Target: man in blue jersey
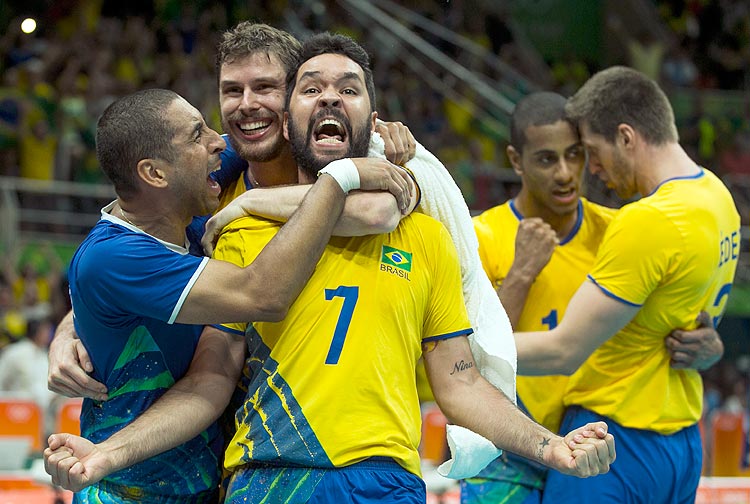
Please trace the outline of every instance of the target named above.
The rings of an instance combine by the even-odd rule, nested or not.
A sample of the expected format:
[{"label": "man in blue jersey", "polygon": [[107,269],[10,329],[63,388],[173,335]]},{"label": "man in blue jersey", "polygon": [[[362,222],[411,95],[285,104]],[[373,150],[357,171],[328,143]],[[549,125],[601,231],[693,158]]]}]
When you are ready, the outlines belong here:
[{"label": "man in blue jersey", "polygon": [[[554,328],[563,317],[569,300],[594,264],[599,244],[616,211],[590,202],[581,196],[581,182],[585,161],[585,151],[574,125],[566,118],[565,107],[567,100],[556,93],[538,92],[524,97],[516,106],[511,118],[511,138],[508,155],[514,169],[521,178],[523,188],[514,199],[486,211],[474,219],[482,262],[489,278],[497,287],[498,293],[515,331],[527,331]],[[505,453],[475,477],[461,483],[461,502],[468,504],[479,504],[500,502],[529,504],[540,501],[548,468],[511,453]],[[566,376],[531,377],[519,376],[517,380],[518,403],[537,421],[554,432],[558,432],[564,411],[563,397],[567,380]],[[723,347],[716,331],[712,327],[676,334],[682,341],[675,339],[673,348],[675,365],[704,366],[721,357]]]},{"label": "man in blue jersey", "polygon": [[[241,268],[225,262],[188,254],[185,229],[193,216],[212,212],[218,203],[219,185],[208,175],[218,168],[225,141],[206,125],[200,113],[175,92],[153,89],[128,95],[108,106],[97,124],[97,153],[101,166],[114,185],[118,198],[102,210],[102,217],[78,249],[71,262],[69,276],[75,328],[92,361],[94,377],[107,386],[110,395],[106,401],[84,400],[81,417],[81,434],[92,442],[117,440],[117,434],[157,400],[187,373],[189,366],[202,366],[201,372],[221,375],[229,384],[237,381],[236,365],[225,365],[222,349],[242,348],[242,339],[202,337],[202,324],[245,319],[276,320],[282,318],[313,270],[343,208],[346,192],[353,189],[390,189],[401,201],[408,200],[408,176],[396,167],[338,169],[321,176],[280,234],[257,259]],[[128,467],[76,494],[74,502],[211,502],[216,496],[219,474],[218,461],[223,444],[216,426],[202,427],[168,453],[145,459],[138,450],[128,458]],[[213,395],[204,407],[212,411],[229,396]],[[301,247],[308,253],[298,258]]]},{"label": "man in blue jersey", "polygon": [[[561,439],[528,419],[507,398],[479,375],[465,335],[471,331],[463,304],[456,252],[443,226],[423,214],[405,218],[393,233],[378,236],[333,240],[301,298],[280,324],[246,326],[253,357],[249,361],[252,381],[245,406],[236,412],[239,430],[227,453],[227,465],[235,470],[227,501],[243,501],[354,502],[367,498],[383,502],[424,502],[424,486],[418,476],[419,413],[415,382],[415,364],[424,352],[429,377],[438,400],[449,417],[494,441],[498,445],[580,477],[605,472],[614,458],[614,444],[603,423],[590,424]],[[366,53],[348,38],[324,34],[305,42],[306,53],[298,72],[290,76],[288,133],[296,148],[295,156],[307,178],[349,150],[374,124],[372,80]],[[220,240],[216,252],[239,262],[251,260],[259,245],[275,233],[275,224],[249,217],[231,224],[227,239]],[[176,418],[165,418],[175,432],[186,429]],[[147,424],[141,423],[151,439],[154,430]],[[89,445],[100,461],[107,456]],[[330,163],[347,165],[348,159]]]},{"label": "man in blue jersey", "polygon": [[729,191],[712,173],[693,162],[679,144],[670,103],[658,85],[632,69],[614,66],[593,76],[566,105],[567,114],[578,126],[589,156],[589,170],[625,199],[641,194],[643,198],[620,209],[606,230],[587,280],[576,290],[559,325],[547,332],[516,333],[519,374],[570,374],[563,398],[567,409],[560,428],[585,421],[606,420],[627,450],[620,450],[610,473],[586,484],[552,471],[545,485],[543,502],[622,502],[693,503],[701,471],[701,441],[697,423],[702,413],[702,382],[697,370],[673,365],[664,342],[672,327],[694,328],[697,313],[707,310],[715,324],[720,321],[736,270],[740,219]]}]

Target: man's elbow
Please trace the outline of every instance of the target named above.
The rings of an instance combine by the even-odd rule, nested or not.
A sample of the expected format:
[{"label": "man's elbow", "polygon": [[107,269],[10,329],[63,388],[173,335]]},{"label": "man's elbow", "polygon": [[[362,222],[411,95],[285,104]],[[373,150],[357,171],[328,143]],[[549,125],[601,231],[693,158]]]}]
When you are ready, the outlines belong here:
[{"label": "man's elbow", "polygon": [[400,222],[402,216],[395,204],[381,205],[378,207],[371,208],[368,217],[367,227],[371,230],[373,234],[379,234],[388,233],[394,231]]}]

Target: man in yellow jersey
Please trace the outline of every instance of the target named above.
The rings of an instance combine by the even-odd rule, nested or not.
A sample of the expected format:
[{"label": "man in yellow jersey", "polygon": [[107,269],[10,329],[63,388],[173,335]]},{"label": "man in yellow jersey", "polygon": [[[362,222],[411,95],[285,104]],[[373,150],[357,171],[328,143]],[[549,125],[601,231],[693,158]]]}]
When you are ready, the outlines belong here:
[{"label": "man in yellow jersey", "polygon": [[553,471],[548,475],[542,502],[694,502],[701,471],[701,444],[698,424],[702,408],[702,382],[697,370],[672,368],[664,340],[673,327],[695,327],[696,314],[705,309],[718,324],[734,277],[739,247],[739,217],[729,191],[713,174],[694,163],[679,145],[671,105],[657,84],[630,68],[614,67],[596,74],[570,99],[565,111],[577,123],[589,157],[589,169],[624,199],[639,193],[645,197],[622,208],[612,220],[600,245],[592,271],[567,305],[565,317],[549,332],[516,333],[519,374],[571,374],[563,397],[567,409],[560,427],[601,419],[611,424],[622,449],[610,473],[587,484]]},{"label": "man in yellow jersey", "polygon": [[[487,275],[495,285],[513,326],[517,331],[553,329],[562,318],[568,302],[593,266],[600,241],[616,211],[588,201],[581,196],[581,177],[585,162],[585,151],[574,125],[565,117],[565,97],[552,92],[537,92],[525,97],[516,105],[511,118],[511,140],[507,154],[522,183],[521,192],[513,199],[473,218],[479,242],[479,252]],[[537,463],[506,452],[475,477],[461,482],[461,501],[466,504],[502,503],[540,503],[547,469]],[[529,377],[519,376],[517,380],[518,403],[530,416],[553,432],[558,432],[564,410],[563,399],[567,376]],[[713,327],[689,332],[681,339],[694,341],[698,354],[675,340],[675,350],[680,344],[679,364],[702,365],[708,357],[719,359],[724,348]]]},{"label": "man in yellow jersey", "polygon": [[[333,239],[314,276],[283,322],[233,325],[227,328],[246,334],[250,347],[250,385],[244,406],[237,411],[237,433],[227,449],[225,466],[233,472],[226,502],[257,501],[263,496],[271,501],[315,502],[425,502],[425,488],[419,476],[419,407],[415,383],[415,365],[423,350],[429,377],[438,402],[450,419],[488,437],[499,445],[573,474],[570,446],[527,418],[478,374],[465,336],[471,331],[463,304],[456,252],[443,226],[425,215],[415,214],[403,219],[395,231],[384,235]],[[286,130],[303,177],[312,178],[323,165],[348,153],[360,154],[375,120],[372,78],[366,53],[349,38],[324,34],[312,38],[303,45],[302,65],[289,81]],[[261,244],[275,234],[276,223],[247,216],[228,225],[217,244],[215,256],[238,263],[251,260]],[[577,475],[595,474],[614,458],[612,439],[587,439],[587,469]],[[552,452],[562,457],[552,462],[548,457]]]}]

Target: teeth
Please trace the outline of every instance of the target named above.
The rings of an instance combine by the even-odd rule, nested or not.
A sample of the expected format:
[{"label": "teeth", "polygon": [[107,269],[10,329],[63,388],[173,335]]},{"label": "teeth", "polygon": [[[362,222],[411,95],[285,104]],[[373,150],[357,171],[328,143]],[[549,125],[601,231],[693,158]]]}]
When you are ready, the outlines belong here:
[{"label": "teeth", "polygon": [[344,143],[340,139],[332,137],[328,137],[323,139],[317,140],[317,143],[327,143],[332,144],[337,143],[335,144]]},{"label": "teeth", "polygon": [[258,129],[265,127],[269,124],[271,124],[266,121],[257,121],[245,124],[240,124],[239,127],[243,132],[246,132]]},{"label": "teeth", "polygon": [[326,126],[330,125],[335,127],[338,133],[343,133],[344,129],[341,123],[337,120],[328,118],[321,121],[317,126],[316,131],[319,132]]}]

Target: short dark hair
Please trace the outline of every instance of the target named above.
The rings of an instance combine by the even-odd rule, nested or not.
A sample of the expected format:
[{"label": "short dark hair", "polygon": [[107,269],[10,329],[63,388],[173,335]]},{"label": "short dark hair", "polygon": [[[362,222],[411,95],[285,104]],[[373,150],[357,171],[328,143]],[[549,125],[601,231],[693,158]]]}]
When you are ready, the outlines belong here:
[{"label": "short dark hair", "polygon": [[137,192],[136,177],[136,165],[143,159],[163,159],[170,162],[174,162],[175,154],[172,143],[176,130],[175,125],[165,118],[165,111],[175,101],[182,98],[175,92],[164,89],[147,89],[120,98],[107,107],[97,123],[96,138],[96,152],[101,168],[113,184],[117,195],[128,196]]},{"label": "short dark hair", "polygon": [[297,65],[301,44],[294,36],[284,31],[265,24],[245,21],[222,33],[222,40],[219,44],[215,63],[217,75],[220,75],[221,66],[226,63],[231,63],[236,60],[263,51],[268,57],[272,54],[276,56],[282,64],[287,74],[295,69]]},{"label": "short dark hair", "polygon": [[647,142],[653,145],[660,145],[679,140],[671,105],[666,95],[653,80],[631,68],[620,66],[614,66],[596,73],[582,86],[568,102],[566,111],[571,120],[577,123],[585,120],[593,133],[603,136],[610,144],[615,141],[619,124],[628,124],[640,133]]},{"label": "short dark hair", "polygon": [[352,60],[362,68],[364,75],[366,88],[370,101],[372,113],[376,110],[376,97],[372,70],[370,64],[370,57],[363,47],[348,36],[328,32],[324,32],[313,35],[303,42],[298,63],[287,75],[287,90],[285,107],[288,111],[291,97],[294,88],[299,67],[305,62],[317,56],[325,54],[340,54]]},{"label": "short dark hair", "polygon": [[526,131],[529,127],[536,126],[552,125],[560,121],[570,122],[571,126],[575,127],[566,116],[565,107],[568,100],[561,95],[551,92],[536,92],[523,97],[516,105],[511,116],[510,135],[510,143],[517,152],[521,153],[527,141]]}]

